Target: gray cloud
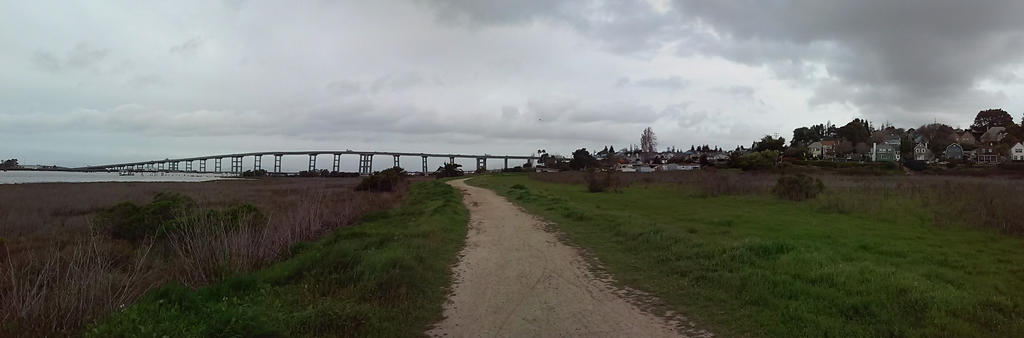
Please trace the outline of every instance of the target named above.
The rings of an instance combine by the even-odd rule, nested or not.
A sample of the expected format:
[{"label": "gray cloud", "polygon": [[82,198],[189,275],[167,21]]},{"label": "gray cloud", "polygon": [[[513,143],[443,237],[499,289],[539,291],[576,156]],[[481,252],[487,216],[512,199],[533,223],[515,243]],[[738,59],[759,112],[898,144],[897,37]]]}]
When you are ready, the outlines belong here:
[{"label": "gray cloud", "polygon": [[937,110],[958,110],[977,105],[992,97],[972,87],[980,80],[994,76],[1008,65],[1019,65],[1024,52],[1019,46],[1024,42],[1024,26],[1020,26],[1018,13],[1024,12],[1024,3],[1012,0],[977,3],[951,0],[933,1],[812,1],[743,3],[731,1],[676,1],[682,15],[707,23],[714,33],[697,37],[701,50],[743,62],[773,66],[784,74],[803,76],[809,69],[787,70],[779,65],[820,62],[836,81],[823,86],[816,96],[817,102],[853,102],[878,118],[890,113],[929,114]]},{"label": "gray cloud", "polygon": [[60,58],[47,51],[37,50],[31,57],[33,63],[37,68],[48,72],[75,71],[89,69],[101,62],[110,52],[105,49],[92,48],[89,44],[80,43],[66,52],[65,58]]},{"label": "gray cloud", "polygon": [[338,81],[333,81],[327,84],[325,88],[331,93],[338,96],[348,96],[353,95],[358,93],[362,91],[362,86],[358,82],[345,80],[336,80]]},{"label": "gray cloud", "polygon": [[[980,80],[991,79],[1004,82],[1007,66],[1021,66],[1024,55],[1024,26],[1019,24],[1019,13],[1024,13],[1024,2],[1013,0],[988,1],[980,3],[951,0],[892,1],[882,0],[856,1],[832,0],[767,1],[722,1],[676,0],[668,13],[660,13],[647,1],[530,1],[522,2],[438,0],[428,2],[436,6],[439,18],[464,24],[503,25],[550,21],[562,23],[586,35],[604,42],[612,51],[630,54],[644,54],[671,44],[676,44],[680,55],[709,55],[758,66],[768,66],[779,75],[817,91],[813,101],[818,104],[843,103],[854,104],[867,114],[881,118],[888,114],[900,114],[899,119],[912,120],[936,114],[969,113],[997,96],[974,87]],[[821,64],[832,80],[821,83],[808,81],[820,75],[820,69]],[[627,78],[615,83],[623,86]]]},{"label": "gray cloud", "polygon": [[[70,162],[92,160],[78,154],[197,153],[255,149],[351,146],[412,151],[448,149],[487,152],[542,148],[566,153],[583,146],[635,143],[640,129],[651,124],[664,145],[710,144],[743,145],[766,133],[786,134],[798,125],[863,117],[910,127],[934,120],[963,125],[979,110],[999,105],[1017,116],[1024,107],[1022,28],[1015,19],[1024,4],[1006,1],[964,3],[948,0],[926,1],[698,1],[590,0],[511,1],[481,0],[261,2],[184,0],[159,6],[146,3],[94,4],[95,11],[84,14],[59,5],[36,2],[1,2],[0,31],[19,32],[1,36],[0,79],[0,155],[25,158],[60,147]],[[143,143],[148,150],[129,149]]]},{"label": "gray cloud", "polygon": [[135,88],[146,88],[160,85],[164,84],[164,80],[161,76],[154,74],[147,74],[141,75],[134,76],[128,81],[128,85]]},{"label": "gray cloud", "polygon": [[169,53],[176,54],[184,56],[190,56],[196,53],[205,41],[200,37],[194,37],[185,41],[180,44],[172,46],[168,51]]},{"label": "gray cloud", "polygon": [[426,82],[418,73],[407,72],[409,73],[390,74],[379,77],[371,83],[369,87],[372,91],[377,92],[384,90],[399,91],[417,86]]},{"label": "gray cloud", "polygon": [[615,87],[620,87],[635,86],[653,88],[660,88],[672,90],[679,90],[685,88],[689,83],[680,76],[668,76],[670,77],[650,78],[644,78],[636,80],[633,80],[628,77],[619,78],[615,83]]}]

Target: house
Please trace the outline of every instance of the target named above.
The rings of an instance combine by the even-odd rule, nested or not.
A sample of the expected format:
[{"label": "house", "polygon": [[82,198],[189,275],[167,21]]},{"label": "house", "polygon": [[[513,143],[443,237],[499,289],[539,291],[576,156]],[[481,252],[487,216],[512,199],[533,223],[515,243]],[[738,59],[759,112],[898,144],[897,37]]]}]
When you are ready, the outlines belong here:
[{"label": "house", "polygon": [[914,151],[914,159],[920,161],[930,161],[934,159],[934,155],[928,147],[928,142],[919,143],[915,146]]},{"label": "house", "polygon": [[835,150],[838,142],[834,140],[823,140],[817,142],[811,143],[808,147],[808,151],[812,158],[817,158],[821,159],[826,158],[833,158],[835,154]]},{"label": "house", "polygon": [[1024,143],[1016,143],[1010,150],[1010,159],[1013,161],[1024,161]]},{"label": "house", "polygon": [[958,143],[953,143],[946,147],[943,157],[947,160],[960,160],[964,159],[964,151],[962,146]]},{"label": "house", "polygon": [[871,161],[884,161],[897,162],[901,160],[900,147],[901,149],[901,138],[897,135],[887,135],[882,143],[874,143],[870,153]]},{"label": "house", "polygon": [[972,161],[976,161],[977,157],[977,151],[975,150],[964,150],[963,153],[963,160]]},{"label": "house", "polygon": [[1001,141],[1007,135],[1006,132],[1005,127],[990,127],[979,139],[979,143],[997,143]]},{"label": "house", "polygon": [[954,143],[957,143],[961,145],[961,149],[965,147],[965,146],[969,148],[977,145],[977,140],[969,130],[957,130],[954,136]]},{"label": "house", "polygon": [[993,143],[988,143],[978,147],[976,150],[976,162],[979,164],[998,164],[1000,161],[1000,155],[995,151],[995,147]]},{"label": "house", "polygon": [[899,147],[886,143],[879,144],[875,143],[873,147],[871,153],[871,160],[876,162],[880,161],[884,161],[895,162],[900,160]]}]

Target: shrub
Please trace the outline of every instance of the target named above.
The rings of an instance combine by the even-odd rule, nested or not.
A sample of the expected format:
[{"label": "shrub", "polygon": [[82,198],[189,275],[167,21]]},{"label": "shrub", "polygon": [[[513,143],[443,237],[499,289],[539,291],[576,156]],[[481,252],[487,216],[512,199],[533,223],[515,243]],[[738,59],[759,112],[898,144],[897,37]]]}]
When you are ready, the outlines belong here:
[{"label": "shrub", "polygon": [[435,173],[436,178],[457,177],[465,175],[462,169],[460,169],[461,165],[454,163],[445,163],[444,166],[438,168],[438,169]]},{"label": "shrub", "polygon": [[783,176],[778,179],[777,183],[772,189],[772,193],[781,198],[794,201],[800,201],[814,198],[824,190],[824,185],[820,179],[813,178],[802,174],[792,176]]},{"label": "shrub", "polygon": [[615,187],[619,185],[618,177],[611,171],[600,173],[596,170],[590,170],[584,175],[584,179],[587,183],[588,191],[593,192],[602,192]]},{"label": "shrub", "polygon": [[112,238],[128,240],[134,242],[138,242],[148,237],[159,235],[172,225],[174,220],[189,210],[195,207],[195,202],[188,196],[176,193],[159,193],[154,198],[152,202],[142,207],[128,201],[100,211],[94,219],[94,227],[98,232],[105,233]]},{"label": "shrub", "polygon": [[252,170],[248,170],[242,173],[241,176],[244,177],[262,177],[267,176],[267,171],[263,169],[259,169],[254,171]]},{"label": "shrub", "polygon": [[744,170],[753,170],[774,168],[776,166],[779,156],[779,152],[768,150],[767,151],[755,152],[736,156],[730,160],[732,166]]},{"label": "shrub", "polygon": [[378,172],[374,173],[370,176],[364,178],[355,188],[356,191],[364,191],[387,192],[397,191],[407,186],[407,176],[405,170],[399,167],[394,167]]},{"label": "shrub", "polygon": [[916,171],[922,171],[928,168],[926,161],[916,160],[905,160],[903,165],[909,169]]}]

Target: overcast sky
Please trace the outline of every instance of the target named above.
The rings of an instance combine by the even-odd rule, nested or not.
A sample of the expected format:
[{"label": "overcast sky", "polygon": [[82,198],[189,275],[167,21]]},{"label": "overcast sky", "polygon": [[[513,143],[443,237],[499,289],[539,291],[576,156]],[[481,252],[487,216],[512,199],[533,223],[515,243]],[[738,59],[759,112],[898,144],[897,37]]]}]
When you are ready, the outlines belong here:
[{"label": "overcast sky", "polygon": [[829,121],[842,124],[856,117],[912,128],[934,120],[966,128],[980,109],[1005,108],[1019,121],[1024,110],[1024,1],[896,0],[683,1],[431,0],[409,1],[0,1],[0,158],[19,158],[23,162],[71,166],[246,151],[326,149],[527,154],[541,148],[566,154],[579,147],[638,144],[641,129],[651,125],[663,146],[687,147],[692,144],[746,145],[759,136],[776,133],[788,138],[795,127]]}]

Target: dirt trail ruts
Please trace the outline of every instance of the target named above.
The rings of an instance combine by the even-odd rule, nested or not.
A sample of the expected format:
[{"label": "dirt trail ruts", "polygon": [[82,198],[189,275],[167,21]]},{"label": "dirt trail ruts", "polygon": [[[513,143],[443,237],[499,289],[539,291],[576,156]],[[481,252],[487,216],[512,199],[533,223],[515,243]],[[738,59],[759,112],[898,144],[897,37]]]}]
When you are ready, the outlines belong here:
[{"label": "dirt trail ruts", "polygon": [[[561,243],[555,234],[544,230],[544,221],[523,211],[492,191],[467,185],[464,179],[448,183],[464,192],[464,202],[470,211],[469,235],[459,263],[455,269],[456,281],[444,311],[445,318],[427,333],[436,337],[673,337],[685,336],[677,330],[680,317],[671,320],[646,312],[624,298],[623,293],[594,275],[579,250]],[[703,336],[710,334],[688,328],[688,332]]]}]

